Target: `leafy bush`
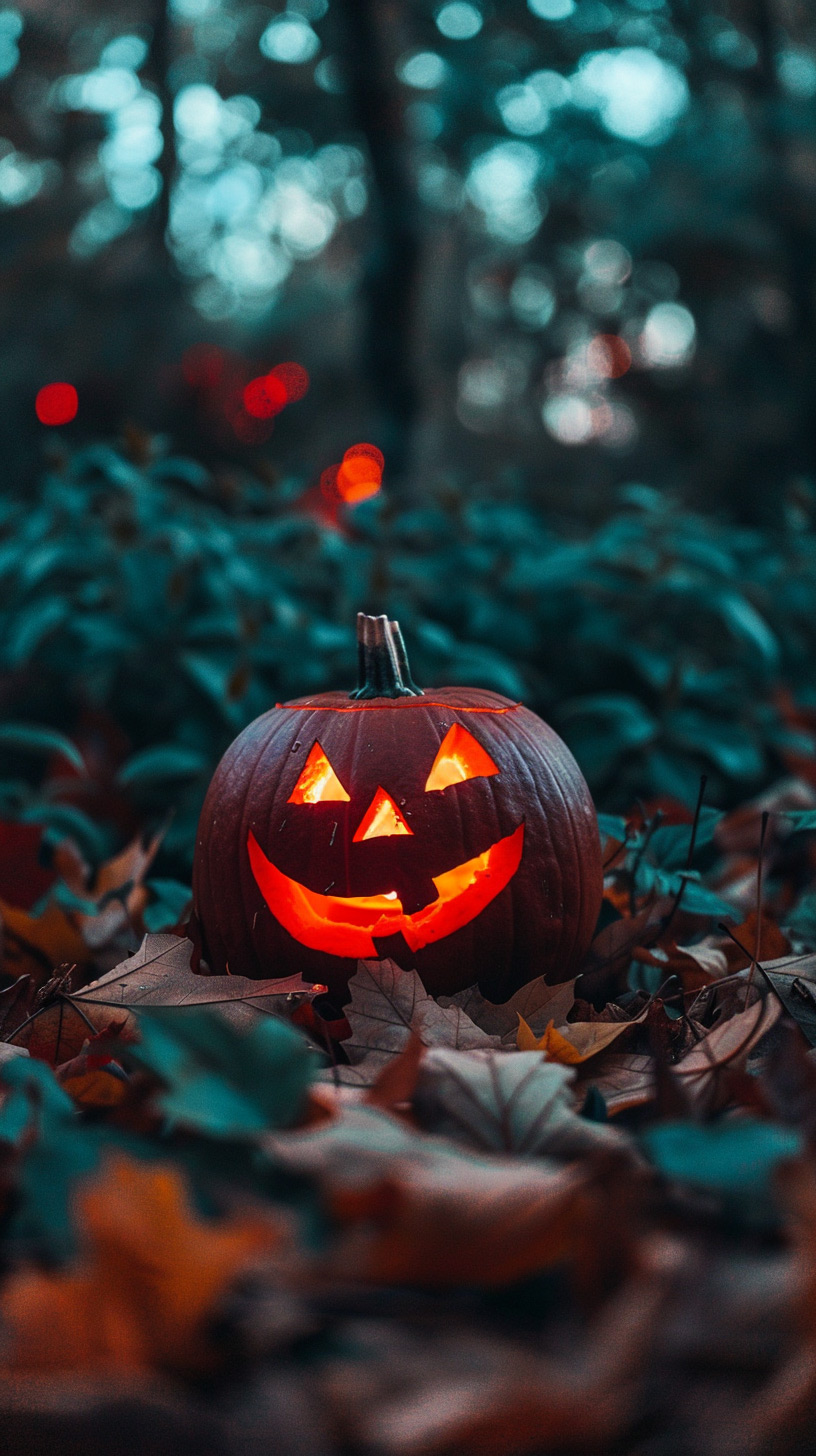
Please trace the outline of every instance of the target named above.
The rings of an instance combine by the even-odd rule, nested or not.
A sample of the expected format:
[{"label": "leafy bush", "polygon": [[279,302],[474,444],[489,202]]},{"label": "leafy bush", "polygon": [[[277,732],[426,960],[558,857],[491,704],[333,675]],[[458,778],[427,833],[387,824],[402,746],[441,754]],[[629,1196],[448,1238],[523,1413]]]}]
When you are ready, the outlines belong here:
[{"label": "leafy bush", "polygon": [[[790,514],[773,536],[700,516],[644,485],[623,489],[608,520],[594,529],[543,519],[532,487],[443,485],[416,502],[379,497],[336,524],[324,516],[296,479],[270,484],[248,476],[212,474],[194,462],[157,453],[138,464],[113,447],[95,445],[49,468],[27,498],[0,505],[0,576],[2,580],[2,693],[5,718],[82,735],[84,722],[108,723],[110,789],[141,818],[177,808],[166,846],[178,869],[187,871],[202,792],[216,759],[242,725],[279,699],[355,682],[354,618],[357,610],[386,611],[401,621],[420,683],[474,682],[526,700],[565,734],[605,808],[623,808],[637,795],[669,794],[693,804],[701,771],[713,776],[709,798],[733,801],[781,770],[786,753],[811,754],[812,739],[783,720],[777,701],[780,683],[808,704],[808,668],[816,634],[816,536],[805,513]],[[81,784],[62,778],[49,791],[55,816],[68,811],[66,781],[81,825]],[[18,777],[3,782],[6,810],[17,811],[31,793],[21,757]]]}]

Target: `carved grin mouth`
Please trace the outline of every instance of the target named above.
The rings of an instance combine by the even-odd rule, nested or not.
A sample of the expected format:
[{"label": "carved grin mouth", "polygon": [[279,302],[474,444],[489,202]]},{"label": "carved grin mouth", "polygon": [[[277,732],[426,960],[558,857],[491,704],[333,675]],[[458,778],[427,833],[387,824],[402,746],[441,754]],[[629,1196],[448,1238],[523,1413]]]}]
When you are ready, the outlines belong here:
[{"label": "carved grin mouth", "polygon": [[406,914],[395,891],[363,897],[345,897],[316,893],[283,873],[268,859],[250,830],[247,845],[252,872],[268,907],[280,924],[301,944],[312,949],[347,958],[377,958],[375,940],[400,933],[414,951],[451,934],[469,923],[504,889],[518,869],[523,849],[524,831],[523,821],[510,835],[495,842],[481,854],[433,878],[438,898],[413,914]]}]

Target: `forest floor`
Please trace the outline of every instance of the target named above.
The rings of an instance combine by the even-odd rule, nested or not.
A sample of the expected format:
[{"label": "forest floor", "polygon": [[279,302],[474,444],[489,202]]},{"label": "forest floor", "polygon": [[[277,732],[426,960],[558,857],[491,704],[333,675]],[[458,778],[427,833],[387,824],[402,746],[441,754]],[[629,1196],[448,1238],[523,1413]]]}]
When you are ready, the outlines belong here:
[{"label": "forest floor", "polygon": [[801,899],[816,871],[816,790],[792,778],[737,812],[689,814],[675,805],[641,806],[628,822],[602,818],[606,870],[603,924],[576,979],[553,986],[536,975],[504,1005],[489,1003],[476,988],[434,1001],[415,974],[386,961],[360,962],[342,1008],[304,982],[195,975],[184,931],[144,937],[145,877],[158,844],[138,841],[92,875],[68,840],[42,865],[37,828],[4,825],[0,886],[5,958],[0,997],[0,1426],[5,1456],[148,1456],[452,1456],[456,1453],[572,1452],[723,1456],[810,1450],[816,1396],[816,969]]}]

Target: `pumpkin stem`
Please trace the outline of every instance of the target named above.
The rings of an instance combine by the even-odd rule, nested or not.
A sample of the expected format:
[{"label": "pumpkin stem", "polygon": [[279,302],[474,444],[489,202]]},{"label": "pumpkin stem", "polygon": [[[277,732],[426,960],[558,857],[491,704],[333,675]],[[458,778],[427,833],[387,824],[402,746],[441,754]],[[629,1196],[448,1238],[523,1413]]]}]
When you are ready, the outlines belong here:
[{"label": "pumpkin stem", "polygon": [[382,697],[419,696],[423,695],[412,679],[403,638],[398,623],[390,620],[385,615],[375,617],[358,612],[357,628],[359,675],[359,687],[349,695],[357,700]]}]

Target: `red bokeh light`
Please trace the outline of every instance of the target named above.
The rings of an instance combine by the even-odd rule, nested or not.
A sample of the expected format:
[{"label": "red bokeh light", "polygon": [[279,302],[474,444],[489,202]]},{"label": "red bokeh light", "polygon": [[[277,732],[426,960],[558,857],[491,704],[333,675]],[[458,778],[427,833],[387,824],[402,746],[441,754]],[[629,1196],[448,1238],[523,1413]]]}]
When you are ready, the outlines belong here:
[{"label": "red bokeh light", "polygon": [[283,362],[272,369],[268,378],[274,379],[283,389],[285,394],[285,403],[293,403],[303,398],[309,388],[310,378],[306,369],[301,365],[295,362]]},{"label": "red bokeh light", "polygon": [[281,411],[288,402],[288,395],[284,383],[272,373],[254,378],[248,382],[243,391],[243,405],[248,415],[255,419],[269,419]]},{"label": "red bokeh light", "polygon": [[343,458],[344,463],[359,457],[363,457],[375,462],[381,475],[385,462],[384,455],[378,447],[370,443],[359,443],[349,447],[345,452]]},{"label": "red bokeh light", "polygon": [[78,395],[74,385],[62,382],[54,382],[43,387],[38,391],[35,401],[36,416],[43,425],[56,426],[68,423],[76,417],[78,410]]},{"label": "red bokeh light", "polygon": [[350,447],[345,453],[337,474],[336,483],[337,492],[347,504],[355,504],[376,494],[380,490],[384,460],[382,453],[376,446],[366,443],[361,443]]},{"label": "red bokeh light", "polygon": [[613,334],[602,334],[594,337],[587,346],[588,361],[595,372],[603,377],[618,378],[629,370],[632,360],[631,351],[626,343],[620,336]]}]

